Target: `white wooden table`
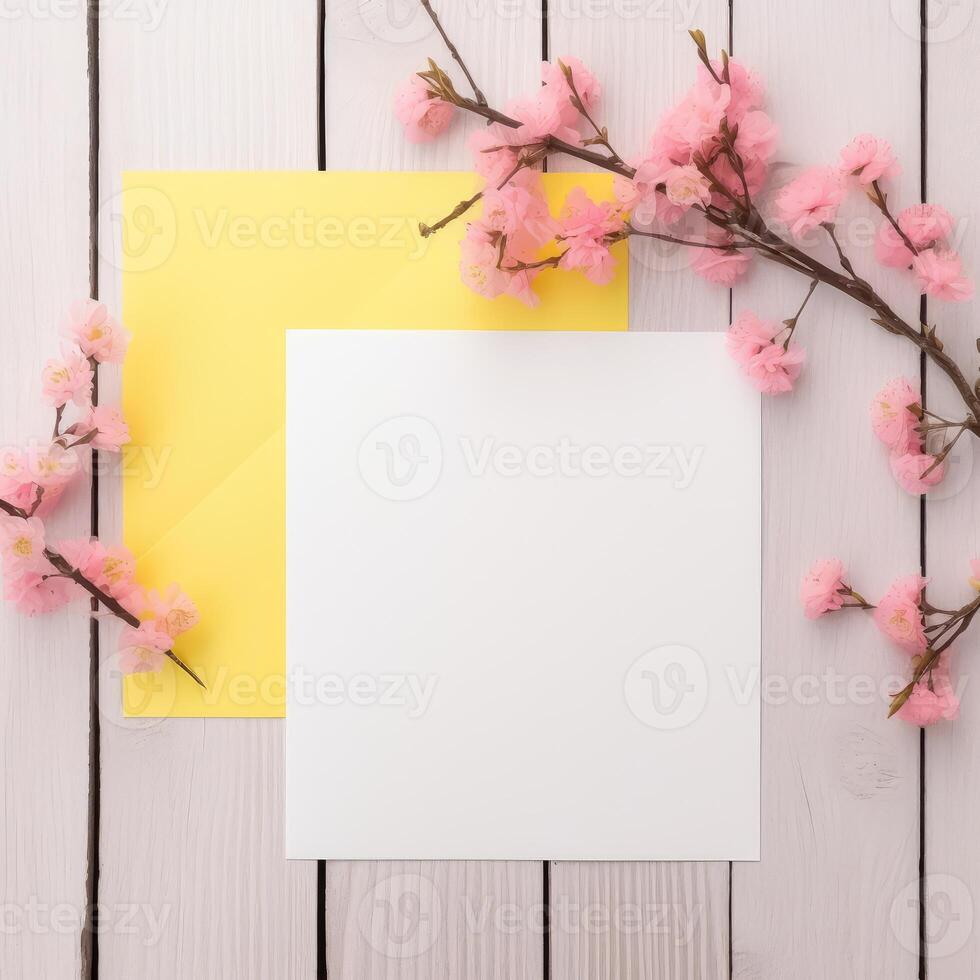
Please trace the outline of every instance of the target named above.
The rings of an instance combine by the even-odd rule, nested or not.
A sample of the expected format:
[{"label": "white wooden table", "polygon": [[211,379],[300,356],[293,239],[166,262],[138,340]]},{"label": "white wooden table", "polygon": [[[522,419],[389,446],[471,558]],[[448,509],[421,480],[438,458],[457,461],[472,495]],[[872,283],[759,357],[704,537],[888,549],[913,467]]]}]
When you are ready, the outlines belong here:
[{"label": "white wooden table", "polygon": [[[5,980],[89,978],[534,978],[864,978],[958,980],[980,975],[980,932],[974,923],[980,868],[980,692],[965,688],[962,720],[923,735],[822,680],[827,670],[881,680],[903,666],[866,620],[808,625],[794,597],[802,568],[817,555],[840,554],[872,593],[924,561],[937,589],[962,590],[968,559],[979,554],[980,476],[963,479],[924,508],[896,488],[866,423],[867,404],[879,383],[900,372],[918,375],[919,359],[896,340],[872,329],[857,310],[818,290],[801,333],[810,355],[801,390],[766,406],[763,775],[763,861],[757,864],[285,863],[282,830],[283,723],[253,720],[121,721],[117,682],[98,676],[99,650],[82,615],[27,621],[0,609],[0,715],[3,760],[0,975]],[[112,261],[112,203],[123,169],[440,169],[469,167],[462,124],[442,142],[420,149],[405,144],[391,120],[390,89],[431,54],[448,66],[443,46],[409,0],[268,0],[106,0],[88,23],[81,0],[8,0],[0,18],[2,137],[0,440],[8,444],[48,429],[35,377],[56,344],[56,317],[71,299],[93,290],[118,310],[121,278]],[[731,34],[735,52],[767,76],[784,161],[830,163],[850,136],[870,130],[891,140],[905,166],[898,197],[913,204],[924,179],[929,197],[955,211],[967,264],[977,270],[980,20],[974,0],[928,0],[922,29],[919,0],[665,0],[547,0],[473,0],[443,0],[443,19],[494,104],[534,87],[542,52],[580,55],[604,80],[603,116],[621,148],[639,151],[664,107],[691,83],[696,63],[686,28],[700,26],[717,46]],[[632,262],[632,329],[723,329],[733,303],[779,319],[797,308],[802,284],[767,268],[729,295],[638,253]],[[77,494],[61,526],[84,534],[94,511],[106,536],[119,535],[119,492],[110,476]],[[978,332],[974,304],[940,312],[946,339],[968,361]],[[980,651],[975,638],[961,647],[957,673],[967,678]],[[93,899],[101,910],[95,935],[81,926]],[[920,943],[920,861],[927,912]],[[930,374],[932,404],[943,404],[942,384]],[[119,379],[104,371],[102,389],[111,395]],[[900,301],[914,314],[917,297],[906,291]]]}]

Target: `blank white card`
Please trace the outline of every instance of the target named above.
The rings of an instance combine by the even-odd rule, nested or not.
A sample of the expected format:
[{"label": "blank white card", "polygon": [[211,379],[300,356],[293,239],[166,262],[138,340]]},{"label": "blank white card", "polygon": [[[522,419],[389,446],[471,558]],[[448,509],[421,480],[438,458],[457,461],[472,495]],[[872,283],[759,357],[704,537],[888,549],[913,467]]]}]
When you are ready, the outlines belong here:
[{"label": "blank white card", "polygon": [[727,357],[718,333],[289,331],[287,345],[287,855],[292,858],[371,859],[757,860],[760,834],[760,400]]}]

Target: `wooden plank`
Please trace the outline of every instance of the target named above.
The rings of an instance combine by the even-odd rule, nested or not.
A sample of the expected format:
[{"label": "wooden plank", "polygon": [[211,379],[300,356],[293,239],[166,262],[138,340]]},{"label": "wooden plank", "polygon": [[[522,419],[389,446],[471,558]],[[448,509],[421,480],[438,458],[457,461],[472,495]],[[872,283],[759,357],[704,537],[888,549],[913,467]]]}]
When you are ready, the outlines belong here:
[{"label": "wooden plank", "polygon": [[[102,686],[102,751],[101,902],[145,902],[156,923],[154,930],[109,930],[100,937],[100,977],[314,977],[316,969],[316,865],[311,862],[285,862],[283,833],[283,722],[227,719],[126,722],[119,718],[119,679],[106,670]],[[316,94],[316,5],[306,0],[215,0],[204,5],[188,0],[169,0],[154,30],[136,21],[106,16],[101,25],[100,275],[103,299],[120,309],[118,194],[123,169],[314,169],[317,163]],[[109,480],[102,493],[102,522],[108,538],[120,535],[120,496],[117,481]],[[111,652],[116,632],[106,627],[102,639],[103,658]],[[108,376],[104,390],[115,392],[119,377]]]},{"label": "wooden plank", "polygon": [[[976,625],[955,648],[953,674],[961,688],[961,719],[928,729],[925,736],[925,930],[929,977],[935,980],[954,980],[980,974],[980,897],[975,886],[980,879],[980,853],[974,829],[980,816],[980,788],[974,775],[980,762],[980,644]],[[974,279],[980,272],[975,150],[980,133],[980,97],[974,87],[961,81],[975,67],[980,41],[980,20],[972,3],[956,6],[929,0],[927,35],[928,92],[927,199],[947,207],[957,220],[953,241]],[[971,596],[965,577],[970,559],[980,557],[980,447],[975,439],[965,435],[954,450],[948,475],[927,504],[926,531],[927,571],[931,580],[930,595],[936,604],[958,606]],[[971,380],[977,379],[977,303],[954,304],[929,300],[928,322],[938,324],[940,338]],[[931,368],[927,371],[929,408],[951,419],[963,419],[965,410],[943,374]]]},{"label": "wooden plank", "polygon": [[[0,446],[21,446],[50,434],[54,414],[41,403],[39,376],[45,360],[58,354],[60,317],[73,300],[88,295],[88,156],[89,148],[86,23],[79,11],[65,19],[18,7],[19,17],[6,12],[0,38],[0,61],[7,66],[0,94],[0,115],[6,131],[0,147],[2,231],[0,235],[0,266],[4,271],[4,287],[0,296],[0,347],[3,351],[3,383],[0,387]],[[0,607],[0,739],[3,859],[0,863],[0,906],[2,910],[0,976],[56,980],[82,975],[82,930],[86,909],[89,703],[89,629],[84,605],[36,619],[26,619],[5,602]],[[82,476],[47,527],[52,535],[78,536],[87,533],[91,482]]]},{"label": "wooden plank", "polygon": [[[892,902],[917,875],[919,822],[918,731],[886,717],[885,697],[866,703],[867,690],[847,686],[848,679],[894,691],[887,678],[907,668],[907,658],[889,647],[866,617],[856,613],[815,624],[803,619],[797,596],[800,579],[813,558],[841,555],[857,588],[876,598],[895,576],[918,569],[918,502],[898,489],[868,423],[868,405],[881,384],[899,374],[917,375],[917,357],[907,345],[873,327],[859,307],[821,287],[805,314],[796,338],[809,350],[804,376],[795,393],[765,402],[764,673],[770,686],[763,707],[762,863],[733,866],[733,965],[736,978],[865,977],[911,978],[918,975],[916,920],[908,917],[892,925]],[[792,164],[781,180],[794,176],[799,165],[836,164],[839,150],[856,134],[870,131],[890,140],[905,166],[893,199],[915,200],[919,178],[919,52],[917,42],[883,6],[836,0],[810,6],[768,1],[734,4],[734,53],[763,73],[768,82],[770,111],[782,129],[779,159]],[[837,226],[860,272],[885,289],[898,308],[915,317],[918,299],[897,277],[875,267],[869,246],[870,205],[853,194]],[[778,321],[796,312],[808,285],[793,273],[758,269],[750,282],[735,289],[734,306]],[[915,0],[894,0],[890,11],[914,16]],[[833,251],[821,243],[820,255],[833,264]]]},{"label": "wooden plank", "polygon": [[[641,977],[712,978],[728,975],[729,864],[725,863],[597,863],[554,862],[551,870],[553,976],[559,980]],[[728,37],[728,3],[721,0],[691,4],[597,5],[584,1],[550,5],[548,21],[551,59],[577,55],[596,73],[604,89],[599,114],[618,152],[629,159],[642,155],[661,114],[694,83],[697,61],[687,30],[701,27],[718,46]],[[681,247],[634,239],[631,243],[630,330],[724,329],[728,326],[729,291],[703,282],[689,271],[690,253]],[[555,170],[581,169],[577,162],[555,158],[548,165]]]},{"label": "wooden plank", "polygon": [[[483,978],[538,978],[542,977],[542,866],[534,862],[327,862],[327,966],[331,979],[462,977],[472,980]],[[433,57],[456,78],[462,92],[465,83],[416,0],[343,0],[328,4],[325,36],[327,169],[471,169],[465,139],[478,123],[472,119],[456,119],[451,131],[435,142],[418,147],[406,143],[391,110],[393,88],[400,80],[425,66],[427,57]],[[435,3],[445,27],[492,104],[531,90],[538,81],[542,21],[522,5]],[[447,200],[447,212],[457,202]]]}]

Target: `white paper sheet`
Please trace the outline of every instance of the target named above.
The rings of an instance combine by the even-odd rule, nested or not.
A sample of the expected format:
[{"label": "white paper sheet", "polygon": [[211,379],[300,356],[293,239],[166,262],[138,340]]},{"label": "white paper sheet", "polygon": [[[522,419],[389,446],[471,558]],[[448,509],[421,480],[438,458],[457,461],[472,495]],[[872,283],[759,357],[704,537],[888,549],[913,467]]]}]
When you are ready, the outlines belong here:
[{"label": "white paper sheet", "polygon": [[292,858],[371,859],[757,860],[759,856],[760,401],[730,361],[718,333],[289,331],[287,344],[287,855]]}]

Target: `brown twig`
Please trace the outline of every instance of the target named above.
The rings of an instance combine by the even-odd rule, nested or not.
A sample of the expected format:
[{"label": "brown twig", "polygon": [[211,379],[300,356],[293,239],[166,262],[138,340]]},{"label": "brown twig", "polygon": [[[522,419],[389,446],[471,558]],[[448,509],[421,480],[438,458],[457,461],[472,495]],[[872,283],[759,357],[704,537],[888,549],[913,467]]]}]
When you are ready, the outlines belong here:
[{"label": "brown twig", "polygon": [[596,135],[594,139],[588,141],[588,143],[596,143],[605,147],[611,156],[611,160],[625,166],[625,161],[614,149],[608,139],[608,133],[605,127],[600,128],[592,117],[575,85],[572,69],[559,60],[559,66],[573,95],[573,104],[584,117],[592,127]]},{"label": "brown twig", "polygon": [[429,0],[420,0],[422,6],[438,31],[451,55],[463,72],[474,93],[477,103],[483,106],[487,106],[487,100],[483,93],[477,85],[469,70],[455,46],[448,36],[438,16],[433,9]]},{"label": "brown twig", "polygon": [[[914,670],[911,682],[893,697],[888,714],[889,719],[904,705],[923,676],[934,668],[940,657],[970,625],[980,610],[980,595],[976,599],[952,613],[945,622],[926,627],[926,632],[939,631],[930,638],[928,647],[921,657]],[[939,610],[923,601],[923,611],[927,613],[938,612],[946,613],[946,610]],[[940,643],[936,642],[952,629],[953,633]]]},{"label": "brown twig", "polygon": [[[459,202],[451,212],[431,226],[420,222],[419,230],[422,237],[427,238],[467,212],[472,206],[482,199],[486,192],[486,188],[469,198]],[[514,167],[496,186],[496,190],[501,190],[520,170],[531,167],[546,156],[546,152],[542,151],[520,159]]]},{"label": "brown twig", "polygon": [[880,186],[878,180],[873,180],[872,184],[875,194],[868,196],[900,237],[903,242],[913,255],[919,255],[918,250],[896,220],[887,205],[887,198]]},{"label": "brown twig", "polygon": [[[788,330],[788,334],[784,341],[783,346],[784,350],[788,350],[789,344],[798,323],[799,319],[816,289],[819,284],[819,279],[815,278],[811,281],[809,289],[801,305],[795,315],[789,319],[783,321]],[[863,598],[860,602],[864,603]],[[850,594],[856,595],[854,592]]]}]

